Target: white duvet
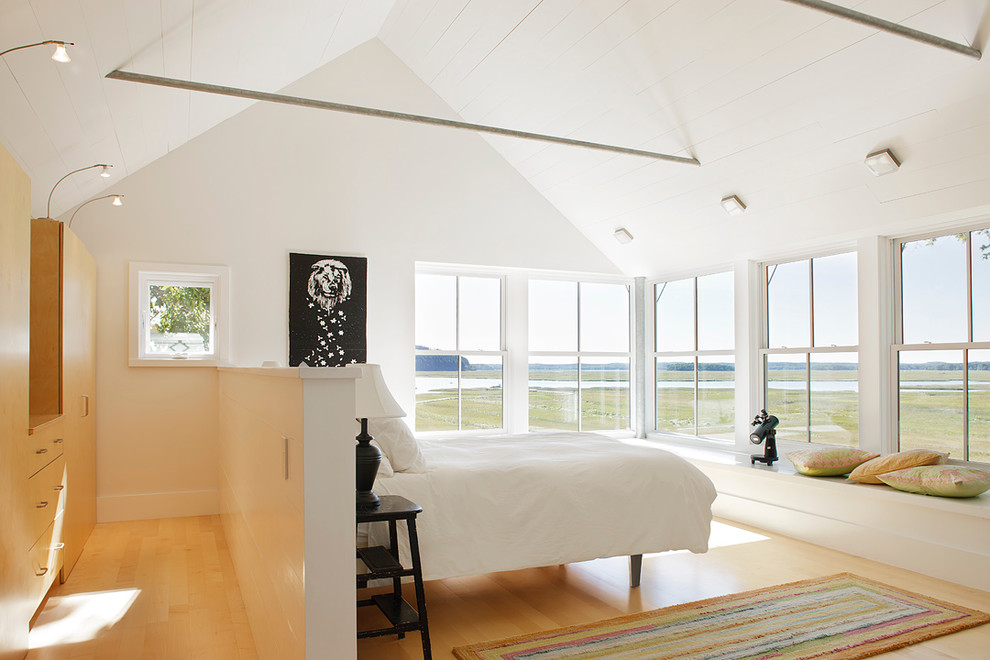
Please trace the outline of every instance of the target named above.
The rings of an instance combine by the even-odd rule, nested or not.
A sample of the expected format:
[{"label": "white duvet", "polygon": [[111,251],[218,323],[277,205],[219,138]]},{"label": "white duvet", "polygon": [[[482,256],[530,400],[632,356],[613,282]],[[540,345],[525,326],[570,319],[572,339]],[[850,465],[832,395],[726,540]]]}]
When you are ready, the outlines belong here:
[{"label": "white duvet", "polygon": [[[425,473],[399,473],[377,480],[374,491],[380,495],[401,495],[424,508],[417,520],[422,565],[425,580],[582,561],[596,558],[684,549],[699,553],[707,551],[715,490],[709,479],[687,461],[663,450],[633,445],[596,434],[561,432],[419,441],[428,466]],[[370,526],[370,542],[387,546],[387,525],[381,523]],[[400,554],[405,566],[409,560],[407,536],[399,531]]]}]

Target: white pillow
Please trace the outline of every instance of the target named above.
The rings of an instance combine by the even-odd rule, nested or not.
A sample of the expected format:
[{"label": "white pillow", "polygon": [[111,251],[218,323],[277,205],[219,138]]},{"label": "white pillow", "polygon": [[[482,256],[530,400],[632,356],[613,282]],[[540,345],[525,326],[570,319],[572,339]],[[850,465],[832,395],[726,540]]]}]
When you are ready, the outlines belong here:
[{"label": "white pillow", "polygon": [[395,472],[425,472],[426,464],[418,443],[411,431],[401,418],[368,418],[368,425],[369,432],[377,442],[390,461]]}]

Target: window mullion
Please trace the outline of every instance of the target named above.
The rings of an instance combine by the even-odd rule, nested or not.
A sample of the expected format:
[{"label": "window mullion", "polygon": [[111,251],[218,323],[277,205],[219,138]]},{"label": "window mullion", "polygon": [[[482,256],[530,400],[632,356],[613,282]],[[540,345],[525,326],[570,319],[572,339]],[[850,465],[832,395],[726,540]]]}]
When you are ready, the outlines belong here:
[{"label": "window mullion", "polygon": [[809,289],[808,293],[809,297],[809,346],[813,347],[816,346],[815,333],[815,324],[814,319],[815,315],[814,310],[814,259],[809,259]]},{"label": "window mullion", "polygon": [[[969,361],[968,357],[969,349],[965,348],[963,352],[963,393],[964,397],[963,404],[963,442],[964,460],[969,460],[970,441],[969,434],[969,401],[970,397],[969,388]],[[967,323],[968,341],[971,345],[974,340],[973,329],[973,288],[972,275],[973,271],[972,254],[972,232],[966,232],[966,253],[967,267],[966,271],[967,293]]]},{"label": "window mullion", "polygon": [[963,383],[962,381],[963,397],[963,460],[968,461],[970,452],[969,431],[969,421],[970,417],[969,410],[969,401],[970,397],[969,384],[969,349],[963,349]]},{"label": "window mullion", "polygon": [[693,278],[693,312],[694,318],[693,322],[695,355],[694,358],[694,389],[693,403],[694,411],[694,435],[698,436],[700,433],[699,412],[700,414],[699,395],[699,362],[697,351],[699,347],[698,308],[698,277]]},{"label": "window mullion", "polygon": [[811,403],[811,350],[806,355],[806,435],[808,443],[812,442],[811,429],[811,418],[812,414]]}]

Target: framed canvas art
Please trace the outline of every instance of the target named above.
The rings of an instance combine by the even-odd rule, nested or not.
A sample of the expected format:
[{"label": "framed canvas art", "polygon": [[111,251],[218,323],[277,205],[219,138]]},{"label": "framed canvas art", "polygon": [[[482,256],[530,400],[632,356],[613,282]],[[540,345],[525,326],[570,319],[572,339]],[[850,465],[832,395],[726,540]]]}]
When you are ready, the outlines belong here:
[{"label": "framed canvas art", "polygon": [[363,257],[352,257],[289,253],[289,281],[288,304],[289,366],[298,366],[302,363],[315,367],[333,367],[366,362],[367,284],[367,259]]}]

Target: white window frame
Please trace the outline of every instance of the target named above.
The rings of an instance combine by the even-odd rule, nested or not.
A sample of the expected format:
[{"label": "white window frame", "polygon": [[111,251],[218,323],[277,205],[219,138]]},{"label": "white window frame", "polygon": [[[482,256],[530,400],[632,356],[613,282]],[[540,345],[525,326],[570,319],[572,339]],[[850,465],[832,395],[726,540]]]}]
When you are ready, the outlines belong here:
[{"label": "white window frame", "polygon": [[[811,401],[811,357],[816,354],[841,353],[854,353],[857,357],[858,392],[862,384],[858,374],[861,368],[859,344],[844,346],[819,346],[776,348],[769,348],[769,314],[767,269],[772,266],[805,261],[809,262],[809,318],[811,343],[814,344],[814,293],[813,260],[843,254],[854,254],[857,264],[857,300],[851,302],[857,307],[861,289],[859,274],[860,251],[855,248],[844,247],[802,256],[796,256],[758,263],[761,329],[759,340],[758,359],[758,367],[760,378],[758,391],[760,409],[767,409],[767,395],[768,389],[766,364],[770,355],[807,354],[806,367],[806,377],[807,411],[805,425],[807,439],[802,441],[794,440],[787,440],[797,446],[827,446],[827,443],[818,443],[811,440],[810,421],[812,412]],[[862,411],[857,403],[857,429],[861,430]],[[862,445],[862,437],[858,432],[857,439],[857,447]],[[857,332],[863,319],[857,315]]]},{"label": "white window frame", "polygon": [[[229,351],[229,268],[225,266],[131,262],[129,268],[130,272],[129,355],[129,366],[167,366],[171,367],[192,366],[219,366],[227,363]],[[148,330],[149,287],[153,284],[171,284],[181,286],[202,286],[211,288],[212,351],[208,354],[166,358],[159,355],[145,352],[145,334]]]},{"label": "white window frame", "polygon": [[[629,423],[625,429],[607,430],[594,432],[606,435],[628,435],[636,428],[639,412],[637,408],[636,379],[641,377],[636,365],[635,354],[635,280],[628,278],[615,278],[547,273],[532,271],[526,279],[527,298],[526,303],[528,310],[528,289],[530,281],[553,281],[574,282],[577,286],[577,303],[575,311],[577,318],[577,340],[579,350],[581,345],[581,284],[619,284],[627,286],[628,300],[628,352],[572,351],[530,351],[527,342],[526,361],[527,368],[526,391],[526,432],[530,431],[529,412],[528,364],[532,357],[574,357],[578,365],[577,381],[578,403],[578,425],[579,431],[583,430],[583,419],[581,407],[582,371],[580,358],[626,358],[629,363]],[[527,318],[526,333],[528,337],[529,322]]]},{"label": "white window frame", "polygon": [[[416,262],[414,273],[502,278],[501,316],[502,350],[498,352],[475,351],[478,355],[503,355],[503,429],[476,429],[457,431],[416,431],[417,437],[481,436],[503,432],[514,433],[526,433],[529,427],[528,412],[528,283],[530,279],[596,283],[621,283],[630,287],[630,351],[621,355],[630,357],[630,427],[634,429],[639,420],[635,392],[641,379],[639,366],[634,358],[635,334],[635,279],[623,276],[559,271],[422,262]],[[630,436],[631,430],[627,429],[622,431],[601,431],[606,435],[621,437]],[[453,351],[422,351],[415,349],[413,354],[453,354]],[[587,352],[588,357],[597,356]]]},{"label": "white window frame", "polygon": [[[973,302],[971,232],[990,228],[990,217],[980,221],[955,228],[943,229],[894,238],[891,242],[894,290],[894,340],[890,347],[890,362],[889,385],[891,394],[890,409],[891,434],[895,452],[900,450],[900,410],[899,351],[939,351],[962,350],[963,365],[968,365],[969,350],[990,350],[990,341],[977,342],[973,340],[972,306]],[[949,236],[961,233],[967,233],[967,298],[969,302],[967,310],[967,334],[969,342],[907,344],[903,343],[902,248],[904,243]],[[962,410],[964,437],[964,456],[951,458],[969,462],[970,449],[968,369],[962,369],[962,375],[964,396]],[[974,461],[975,465],[986,465]]]},{"label": "white window frame", "polygon": [[[653,386],[647,388],[646,405],[649,417],[648,428],[653,432],[719,446],[727,446],[735,443],[735,439],[721,439],[698,435],[698,394],[699,358],[710,357],[731,357],[735,366],[733,374],[733,391],[738,388],[738,375],[739,368],[737,350],[738,340],[734,331],[733,336],[733,347],[729,349],[720,349],[698,350],[698,279],[707,276],[731,273],[733,281],[733,319],[737,316],[736,304],[738,286],[735,269],[730,267],[695,274],[650,280],[646,286],[650,302],[646,328],[647,339],[651,344],[648,367],[650,374],[646,379]],[[657,360],[664,357],[692,357],[694,361],[694,435],[657,429]],[[684,351],[658,351],[656,341],[656,308],[658,301],[656,294],[656,285],[676,281],[692,280],[694,285],[694,350]]]},{"label": "white window frame", "polygon": [[[450,356],[458,356],[458,424],[460,428],[462,419],[461,372],[461,357],[502,357],[502,407],[501,424],[498,428],[484,429],[462,429],[443,431],[416,431],[416,435],[425,438],[436,436],[448,436],[453,433],[467,435],[479,435],[506,432],[508,415],[507,388],[509,366],[506,335],[506,275],[496,271],[423,264],[417,264],[414,277],[421,275],[439,275],[455,277],[455,339],[460,342],[460,316],[459,312],[460,298],[460,278],[465,277],[498,279],[500,284],[500,349],[496,351],[468,350],[433,350],[415,349],[415,355]],[[414,411],[413,422],[414,428],[416,415]]]}]

